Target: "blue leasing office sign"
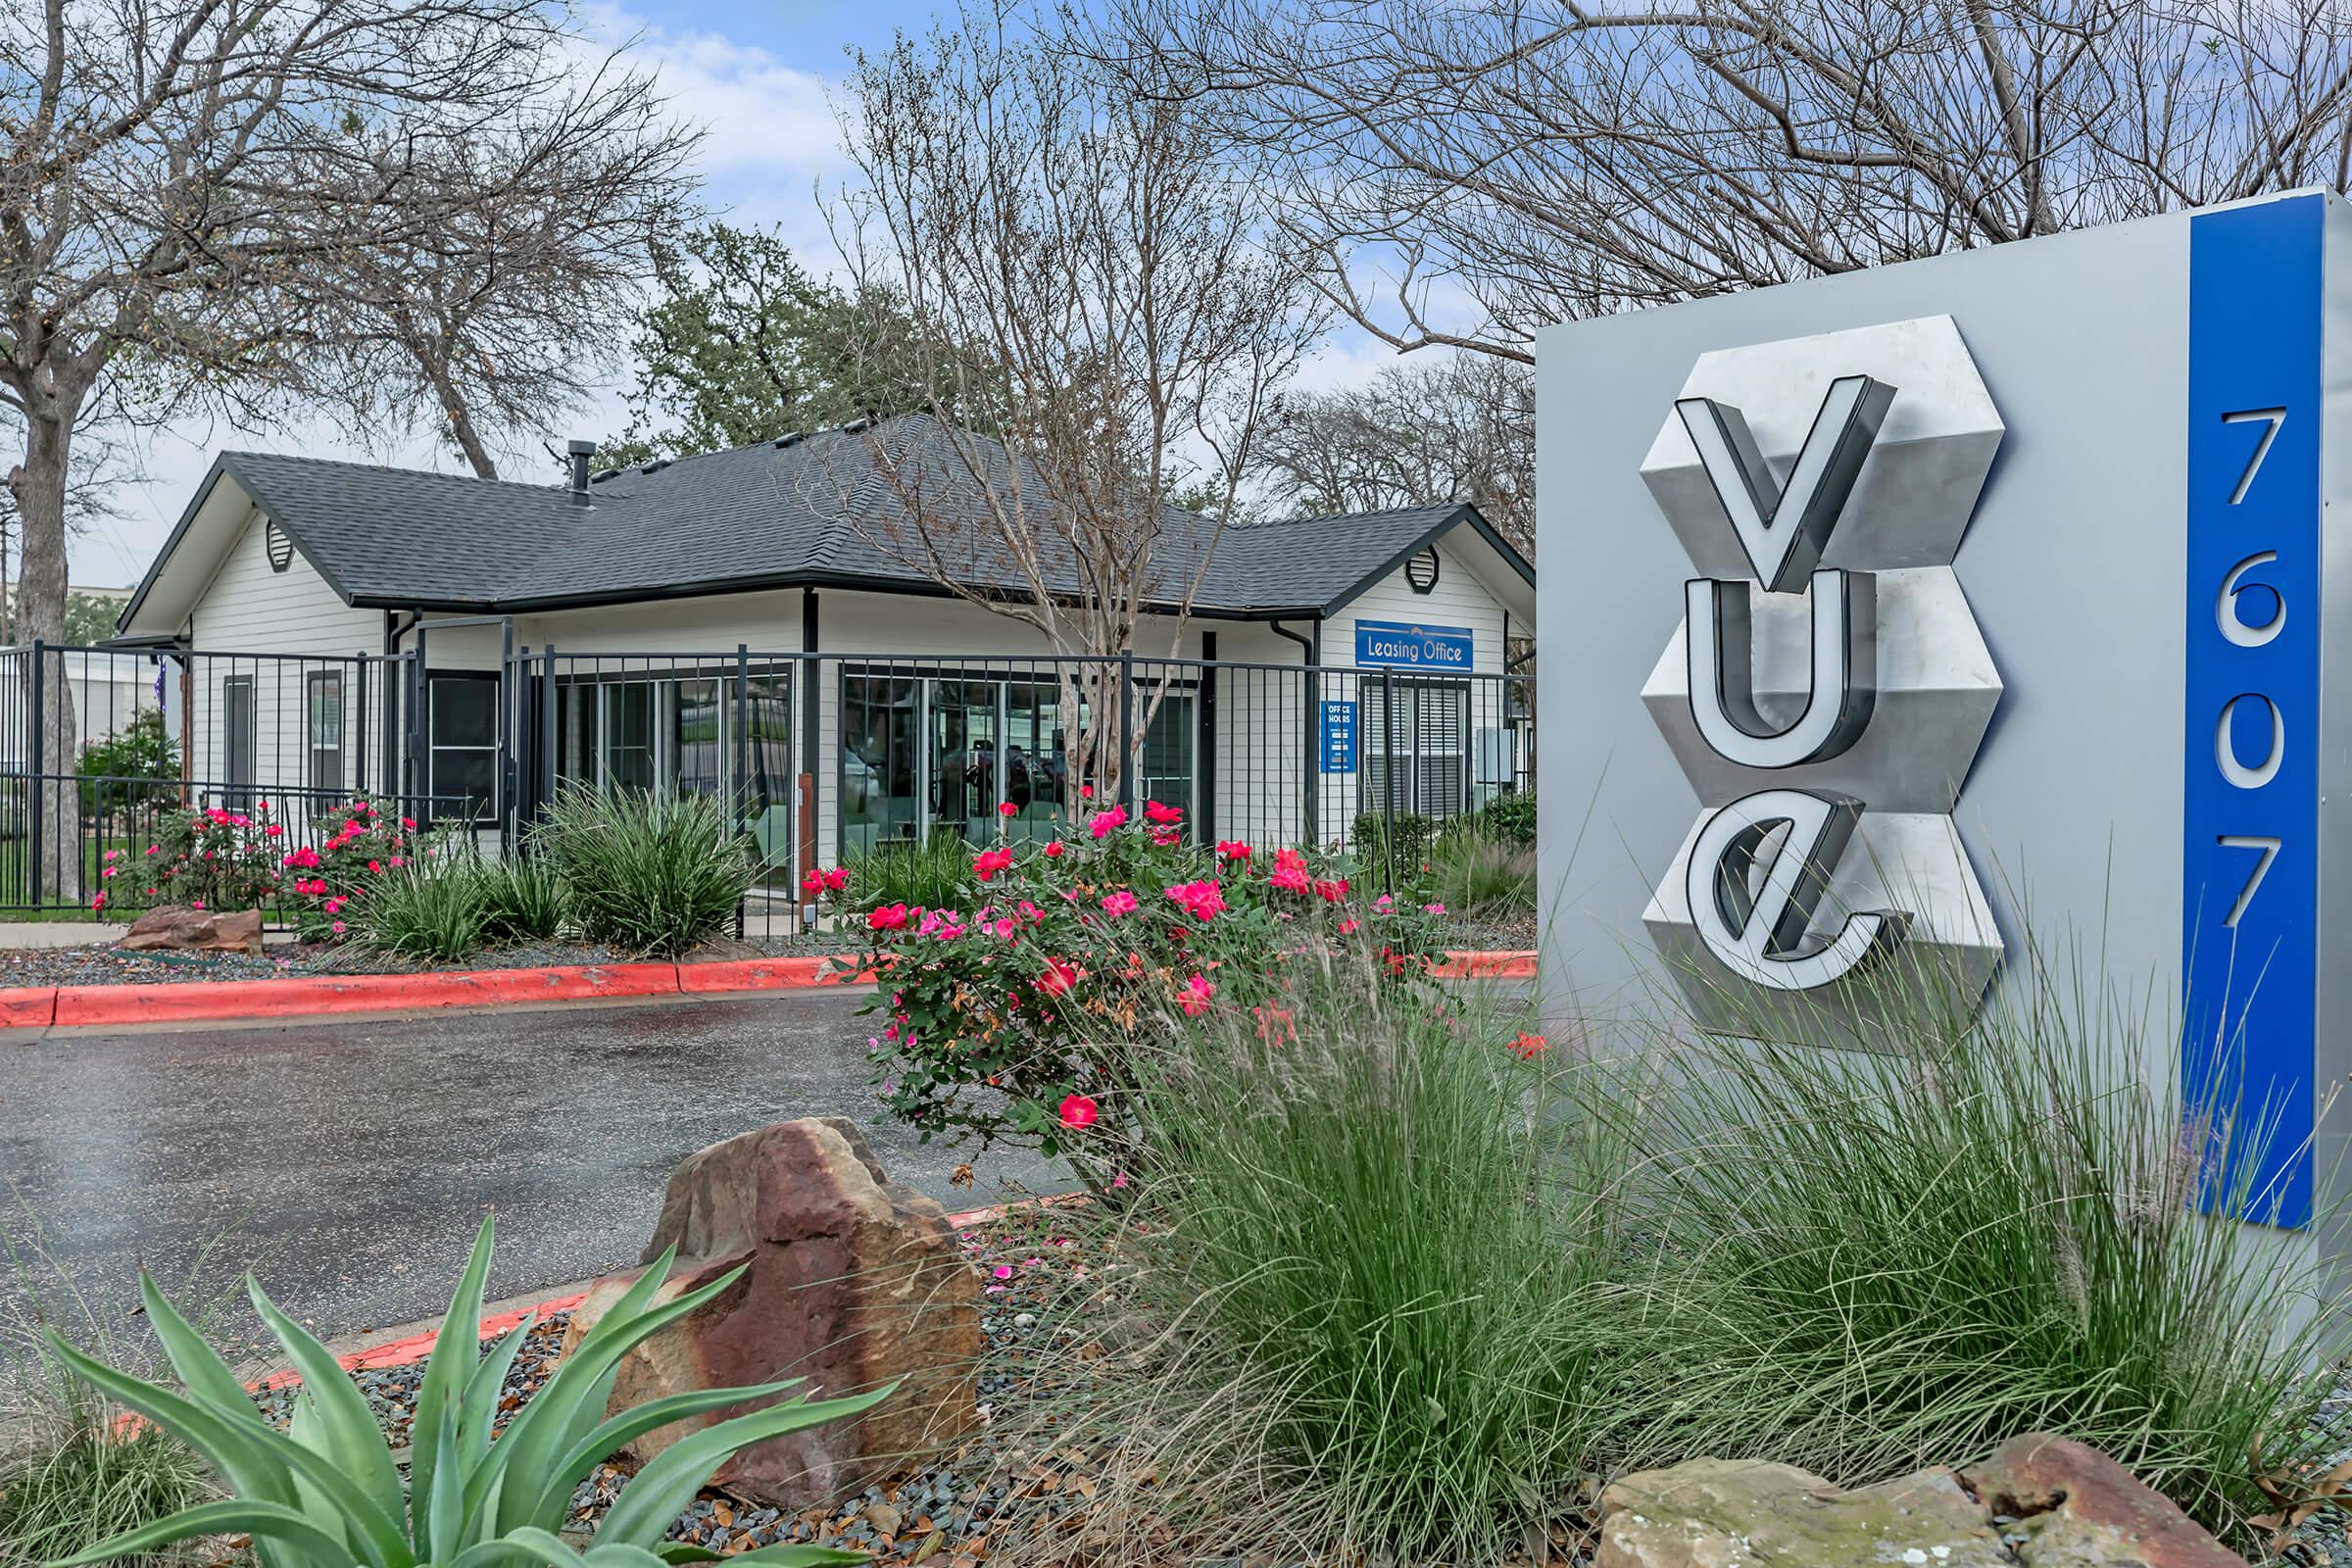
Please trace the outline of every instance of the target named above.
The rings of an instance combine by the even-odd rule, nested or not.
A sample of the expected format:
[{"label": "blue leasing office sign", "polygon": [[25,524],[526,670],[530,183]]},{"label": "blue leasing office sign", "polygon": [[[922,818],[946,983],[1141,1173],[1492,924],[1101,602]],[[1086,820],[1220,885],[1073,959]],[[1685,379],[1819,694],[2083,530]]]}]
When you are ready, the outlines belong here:
[{"label": "blue leasing office sign", "polygon": [[1473,632],[1467,627],[1411,624],[1373,620],[1356,621],[1356,663],[1360,666],[1395,666],[1468,671],[1473,667]]},{"label": "blue leasing office sign", "polygon": [[1320,760],[1322,773],[1351,774],[1357,770],[1357,704],[1352,701],[1327,701],[1322,702]]}]

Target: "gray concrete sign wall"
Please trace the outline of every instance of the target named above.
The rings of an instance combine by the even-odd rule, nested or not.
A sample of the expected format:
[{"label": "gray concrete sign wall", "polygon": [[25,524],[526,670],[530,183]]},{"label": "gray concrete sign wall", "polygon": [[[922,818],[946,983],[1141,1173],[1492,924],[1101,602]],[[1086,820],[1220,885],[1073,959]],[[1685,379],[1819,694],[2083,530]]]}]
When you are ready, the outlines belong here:
[{"label": "gray concrete sign wall", "polygon": [[[2114,980],[2208,1032],[2243,1029],[2246,1093],[2278,1097],[2292,1138],[2311,1128],[2315,1094],[2352,1068],[2352,879],[2343,802],[2352,744],[2352,533],[2325,526],[2329,503],[2352,502],[2352,212],[2331,196],[2303,194],[2060,236],[1550,329],[1538,337],[1542,876],[1549,906],[1543,973],[1552,1007],[1596,1017],[1672,993],[1660,948],[1717,981],[1808,986],[1871,945],[1861,916],[1883,910],[1896,939],[1987,974],[2025,948],[2024,906],[2044,940],[2103,949]],[[1773,907],[1774,822],[1834,854],[1819,900]],[[2310,1165],[2267,1173],[2290,1226],[2310,1211]],[[1839,725],[1804,710],[1847,663],[1855,676]],[[1840,492],[1831,418],[1848,418],[1860,465]],[[1686,608],[1708,613],[1696,665],[1688,662]],[[2147,1070],[2180,1066],[2159,1019]],[[1740,440],[1768,471],[1741,490]],[[1878,423],[1860,382],[1893,388]],[[2219,1068],[2192,1039],[2191,1078]],[[1772,552],[1795,550],[1773,595]],[[1817,562],[1789,534],[1818,526]]]}]

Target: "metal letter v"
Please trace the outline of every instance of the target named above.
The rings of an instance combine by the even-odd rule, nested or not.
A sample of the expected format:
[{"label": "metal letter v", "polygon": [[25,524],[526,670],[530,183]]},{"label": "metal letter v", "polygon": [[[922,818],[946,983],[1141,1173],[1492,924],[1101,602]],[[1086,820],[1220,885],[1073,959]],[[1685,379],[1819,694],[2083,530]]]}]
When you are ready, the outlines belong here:
[{"label": "metal letter v", "polygon": [[1675,405],[1712,485],[1760,582],[1769,592],[1793,592],[1817,566],[1895,393],[1895,388],[1858,374],[1832,382],[1785,485],[1777,485],[1740,411],[1703,397],[1679,399]]}]

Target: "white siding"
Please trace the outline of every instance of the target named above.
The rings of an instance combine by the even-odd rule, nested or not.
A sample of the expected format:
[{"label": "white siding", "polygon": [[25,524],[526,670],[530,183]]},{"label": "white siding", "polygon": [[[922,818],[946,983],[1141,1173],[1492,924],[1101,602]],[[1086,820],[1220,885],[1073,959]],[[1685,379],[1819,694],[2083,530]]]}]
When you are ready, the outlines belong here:
[{"label": "white siding", "polygon": [[[1362,691],[1377,677],[1352,672],[1358,618],[1468,627],[1477,671],[1502,669],[1504,610],[1443,545],[1440,581],[1428,596],[1413,592],[1401,569],[1374,586],[1321,627],[1322,672],[1307,680],[1304,650],[1263,623],[1196,619],[1173,650],[1177,659],[1200,660],[1203,632],[1216,635],[1218,660],[1254,667],[1219,670],[1214,695],[1214,812],[1205,824],[1215,835],[1264,846],[1298,841],[1310,831],[1322,843],[1338,843],[1353,826],[1363,774]],[[518,615],[513,622],[514,646],[537,655],[554,645],[564,676],[608,675],[725,675],[742,646],[753,659],[801,651],[804,595],[793,589]],[[195,608],[193,629],[199,649],[348,655],[381,650],[383,615],[346,607],[299,555],[284,574],[270,570],[257,513]],[[1023,673],[1052,653],[1044,636],[1007,616],[950,597],[825,590],[818,592],[820,652],[830,655],[975,661],[973,675]],[[820,804],[818,857],[829,864],[838,855],[842,670],[828,660],[818,680],[815,786]],[[1317,774],[1319,728],[1309,722],[1315,699],[1359,701],[1357,773]],[[502,645],[498,625],[427,627],[427,660],[432,670],[496,669]],[[258,691],[256,745],[265,759],[300,752],[301,703]],[[196,717],[196,778],[217,781],[224,771],[216,692],[226,667],[212,670]],[[1167,623],[1154,620],[1138,637],[1139,661],[1170,652]],[[794,680],[794,766],[808,766],[799,756],[805,684]],[[380,731],[369,743],[369,785],[380,782]],[[1492,709],[1498,694],[1488,688],[1470,707]],[[1191,701],[1201,701],[1197,671],[1187,671]],[[1292,628],[1311,635],[1313,622],[1301,618]]]},{"label": "white siding", "polygon": [[[187,632],[198,655],[186,673],[188,766],[198,804],[220,804],[230,773],[229,688],[241,685],[251,698],[250,735],[256,775],[266,788],[335,784],[343,792],[380,783],[382,680],[371,670],[367,716],[361,714],[361,677],[351,659],[382,652],[383,612],[350,608],[298,552],[281,573],[268,560],[266,518],[257,511],[250,515],[190,612]],[[340,779],[312,776],[306,712],[312,678],[332,678],[342,703]],[[365,750],[368,777],[357,776]]]}]

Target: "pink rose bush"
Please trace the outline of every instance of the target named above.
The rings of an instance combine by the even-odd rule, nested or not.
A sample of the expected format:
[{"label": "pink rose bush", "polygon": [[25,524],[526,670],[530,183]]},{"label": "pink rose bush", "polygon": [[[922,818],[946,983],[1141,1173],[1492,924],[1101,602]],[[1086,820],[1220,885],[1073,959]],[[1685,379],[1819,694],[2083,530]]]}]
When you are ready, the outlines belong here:
[{"label": "pink rose bush", "polygon": [[[997,844],[975,853],[963,908],[926,908],[860,898],[857,870],[818,872],[812,880],[867,950],[851,961],[883,974],[871,1010],[884,1014],[869,1046],[875,1080],[891,1112],[923,1136],[1023,1144],[1065,1158],[1098,1190],[1133,1157],[1136,1076],[1197,1030],[1283,1011],[1290,964],[1322,963],[1337,951],[1359,953],[1370,984],[1425,986],[1444,929],[1413,903],[1373,904],[1346,858],[1288,848],[1268,856],[1231,839],[1212,846],[1186,844],[1180,809],[1152,802],[1136,816],[1117,807],[1081,812],[1074,834],[1037,845]],[[1076,1102],[1089,1107],[1082,1122],[1063,1113]]]},{"label": "pink rose bush", "polygon": [[383,813],[373,803],[363,797],[322,813],[310,824],[309,840],[288,849],[289,830],[265,800],[242,811],[217,808],[166,813],[151,840],[137,853],[107,851],[101,866],[102,890],[93,901],[93,908],[185,905],[201,909],[231,910],[275,906],[293,919],[304,940],[331,940],[346,934],[345,914],[377,879],[405,865],[413,853],[408,834],[412,824]]}]

